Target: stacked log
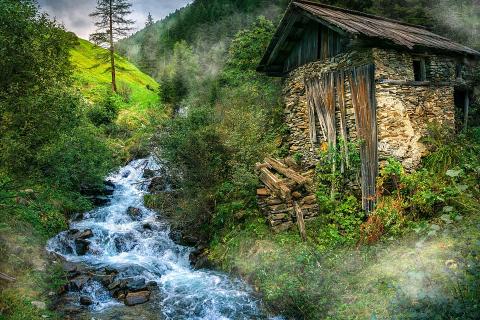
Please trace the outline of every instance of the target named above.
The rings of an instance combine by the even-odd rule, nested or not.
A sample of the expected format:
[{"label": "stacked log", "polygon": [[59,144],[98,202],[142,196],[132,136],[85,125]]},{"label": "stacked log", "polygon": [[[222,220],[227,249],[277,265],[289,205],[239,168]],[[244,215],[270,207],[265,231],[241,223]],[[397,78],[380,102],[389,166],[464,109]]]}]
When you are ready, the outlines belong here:
[{"label": "stacked log", "polygon": [[306,239],[304,221],[308,221],[318,215],[318,206],[316,203],[316,198],[311,189],[313,180],[309,177],[310,173],[301,174],[291,161],[283,160],[283,161],[271,158],[266,158],[263,163],[257,163],[256,168],[263,186],[257,190],[257,199],[259,206],[264,214],[270,227],[276,232],[282,232],[291,228],[297,223],[302,238]]}]

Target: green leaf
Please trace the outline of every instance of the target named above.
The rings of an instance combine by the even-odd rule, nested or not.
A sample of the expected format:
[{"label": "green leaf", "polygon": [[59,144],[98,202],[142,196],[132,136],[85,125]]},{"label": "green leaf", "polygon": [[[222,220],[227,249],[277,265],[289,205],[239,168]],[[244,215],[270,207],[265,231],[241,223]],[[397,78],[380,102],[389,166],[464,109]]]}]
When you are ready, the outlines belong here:
[{"label": "green leaf", "polygon": [[447,176],[454,178],[460,176],[462,172],[462,170],[448,170],[446,173]]}]

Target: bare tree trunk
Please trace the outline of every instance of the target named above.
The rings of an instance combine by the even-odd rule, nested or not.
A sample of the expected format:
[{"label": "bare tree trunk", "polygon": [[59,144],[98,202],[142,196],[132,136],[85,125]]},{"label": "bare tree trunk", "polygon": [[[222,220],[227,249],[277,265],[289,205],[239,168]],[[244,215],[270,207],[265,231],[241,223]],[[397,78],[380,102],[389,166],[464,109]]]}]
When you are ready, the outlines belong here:
[{"label": "bare tree trunk", "polygon": [[113,15],[112,0],[109,1],[110,7],[109,16],[109,20],[110,26],[109,24],[110,40],[110,54],[111,66],[112,84],[112,88],[113,92],[117,92],[116,80],[115,59],[114,55],[115,53],[114,43],[113,36]]}]

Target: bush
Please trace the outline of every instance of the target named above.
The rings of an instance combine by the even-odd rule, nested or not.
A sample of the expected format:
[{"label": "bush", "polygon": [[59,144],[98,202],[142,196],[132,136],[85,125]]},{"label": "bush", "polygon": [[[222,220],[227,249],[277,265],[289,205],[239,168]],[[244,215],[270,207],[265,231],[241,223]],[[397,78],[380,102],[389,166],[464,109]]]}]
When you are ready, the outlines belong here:
[{"label": "bush", "polygon": [[84,187],[93,186],[99,186],[108,172],[113,167],[112,160],[112,152],[106,144],[105,140],[101,138],[101,133],[95,128],[89,125],[85,125],[73,129],[59,136],[57,140],[50,143],[43,147],[37,156],[37,160],[41,170],[46,177],[57,185],[68,190],[79,190]]},{"label": "bush", "polygon": [[104,94],[103,98],[98,102],[89,107],[87,111],[87,117],[94,125],[98,127],[103,126],[107,126],[112,125],[118,116],[121,103],[122,103],[122,98],[119,96],[110,92]]}]

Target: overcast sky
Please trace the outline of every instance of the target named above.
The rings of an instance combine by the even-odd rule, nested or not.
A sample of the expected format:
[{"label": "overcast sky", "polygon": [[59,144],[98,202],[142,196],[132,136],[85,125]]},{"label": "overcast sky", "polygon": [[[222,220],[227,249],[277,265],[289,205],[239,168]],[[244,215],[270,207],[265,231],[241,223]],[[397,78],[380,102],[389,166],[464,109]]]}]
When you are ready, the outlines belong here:
[{"label": "overcast sky", "polygon": [[[96,0],[38,0],[41,9],[64,24],[67,30],[75,32],[81,38],[88,39],[89,36],[95,29],[93,22],[89,15],[95,8],[96,4]],[[155,21],[160,20],[177,9],[183,7],[193,0],[132,0],[131,2],[133,5],[131,19],[135,20],[135,28],[132,32],[137,31],[144,27],[147,15],[149,11],[153,16]]]}]

